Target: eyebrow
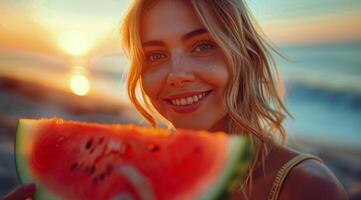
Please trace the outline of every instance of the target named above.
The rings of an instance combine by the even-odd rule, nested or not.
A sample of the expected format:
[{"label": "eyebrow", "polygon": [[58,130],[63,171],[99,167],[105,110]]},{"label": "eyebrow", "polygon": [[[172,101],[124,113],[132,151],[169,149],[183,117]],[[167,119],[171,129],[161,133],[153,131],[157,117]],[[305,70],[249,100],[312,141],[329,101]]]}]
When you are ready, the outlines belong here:
[{"label": "eyebrow", "polygon": [[[185,41],[197,36],[202,35],[209,32],[204,28],[199,28],[201,29],[197,29],[185,34],[181,38],[182,41]],[[164,42],[156,40],[153,40],[142,43],[143,48],[144,47],[151,46],[166,46],[166,44]]]},{"label": "eyebrow", "polygon": [[166,46],[164,42],[153,40],[151,41],[149,41],[142,43],[142,46],[143,48],[149,46]]},{"label": "eyebrow", "polygon": [[205,34],[205,33],[209,33],[208,32],[205,28],[199,28],[201,29],[197,29],[188,33],[183,36],[182,36],[181,40],[184,41],[191,39],[193,37]]}]

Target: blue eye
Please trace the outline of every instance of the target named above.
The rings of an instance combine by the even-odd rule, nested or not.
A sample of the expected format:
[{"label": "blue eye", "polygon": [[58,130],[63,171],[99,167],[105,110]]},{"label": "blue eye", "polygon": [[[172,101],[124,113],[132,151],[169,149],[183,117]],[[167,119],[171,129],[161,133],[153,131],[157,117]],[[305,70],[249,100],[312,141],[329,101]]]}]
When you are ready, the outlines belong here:
[{"label": "blue eye", "polygon": [[198,53],[199,51],[199,53],[212,49],[214,46],[215,45],[209,42],[201,42],[199,43],[198,43],[192,51]]},{"label": "blue eye", "polygon": [[158,53],[152,53],[147,56],[147,60],[151,62],[157,61],[165,58],[166,57],[165,54],[157,52]]}]

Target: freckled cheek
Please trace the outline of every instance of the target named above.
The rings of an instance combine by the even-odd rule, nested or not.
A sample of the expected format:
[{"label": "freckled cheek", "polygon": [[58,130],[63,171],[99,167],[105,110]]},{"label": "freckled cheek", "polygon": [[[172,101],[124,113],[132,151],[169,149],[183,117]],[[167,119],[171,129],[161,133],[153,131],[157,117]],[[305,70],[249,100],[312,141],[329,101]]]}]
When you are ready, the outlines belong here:
[{"label": "freckled cheek", "polygon": [[196,72],[199,77],[204,81],[216,87],[215,89],[219,89],[217,90],[222,93],[229,80],[229,74],[227,65],[223,59],[210,59],[212,60],[207,60],[201,61],[197,63],[198,66]]},{"label": "freckled cheek", "polygon": [[151,70],[153,71],[149,71],[142,74],[142,85],[145,91],[145,92],[151,99],[153,101],[157,100],[161,91],[164,86],[166,78],[166,74],[164,71],[160,70]]}]

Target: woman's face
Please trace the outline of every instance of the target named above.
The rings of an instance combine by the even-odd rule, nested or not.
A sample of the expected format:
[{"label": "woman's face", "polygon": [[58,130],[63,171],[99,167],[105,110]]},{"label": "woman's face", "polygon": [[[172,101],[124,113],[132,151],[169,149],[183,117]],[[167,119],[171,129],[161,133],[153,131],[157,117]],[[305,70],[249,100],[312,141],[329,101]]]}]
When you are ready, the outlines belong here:
[{"label": "woman's face", "polygon": [[144,90],[159,113],[173,124],[175,128],[198,129],[213,131],[227,131],[226,118],[227,110],[223,100],[223,95],[229,76],[225,56],[197,17],[192,5],[188,1],[178,0],[160,0],[154,5],[142,16],[141,30],[141,40],[146,59],[142,76],[142,82]]}]

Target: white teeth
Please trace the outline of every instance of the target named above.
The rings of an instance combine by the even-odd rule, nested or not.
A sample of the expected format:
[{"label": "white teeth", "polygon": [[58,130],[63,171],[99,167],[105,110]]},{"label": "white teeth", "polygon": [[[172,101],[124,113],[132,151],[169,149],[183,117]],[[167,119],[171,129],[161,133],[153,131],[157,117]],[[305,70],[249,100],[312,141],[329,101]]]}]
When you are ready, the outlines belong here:
[{"label": "white teeth", "polygon": [[185,105],[189,105],[199,101],[207,94],[205,93],[204,93],[190,97],[177,99],[175,100],[171,100],[171,103],[174,105],[180,106],[180,105],[184,106]]},{"label": "white teeth", "polygon": [[188,97],[187,100],[187,104],[192,104],[193,102],[193,98],[192,97]]},{"label": "white teeth", "polygon": [[187,103],[186,99],[182,98],[181,99],[181,105],[186,105]]}]

